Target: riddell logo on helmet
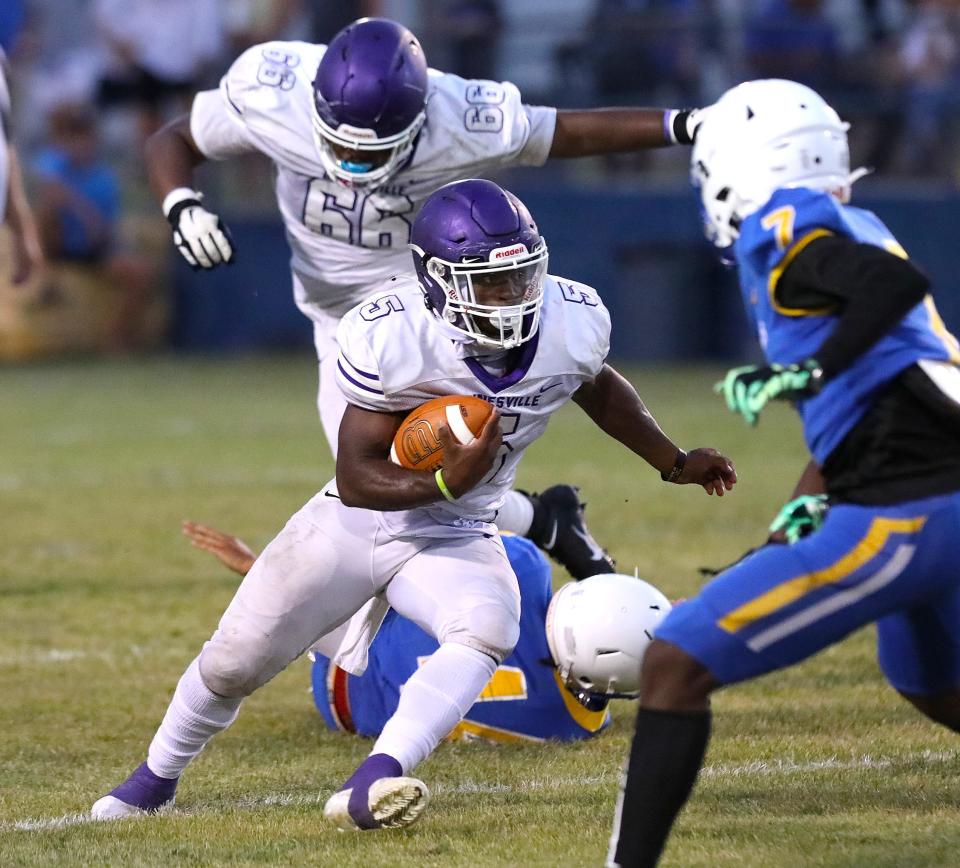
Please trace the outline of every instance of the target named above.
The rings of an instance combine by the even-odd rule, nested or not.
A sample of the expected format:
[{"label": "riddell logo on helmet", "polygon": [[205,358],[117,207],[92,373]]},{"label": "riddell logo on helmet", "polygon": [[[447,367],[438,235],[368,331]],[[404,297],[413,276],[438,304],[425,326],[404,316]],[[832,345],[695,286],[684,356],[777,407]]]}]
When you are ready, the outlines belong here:
[{"label": "riddell logo on helmet", "polygon": [[491,251],[488,261],[496,261],[508,258],[512,258],[524,254],[528,252],[527,247],[523,244],[518,244],[509,247],[497,248]]},{"label": "riddell logo on helmet", "polygon": [[343,136],[354,139],[361,140],[377,140],[377,135],[374,130],[366,128],[358,128],[342,122],[337,128],[336,132]]}]

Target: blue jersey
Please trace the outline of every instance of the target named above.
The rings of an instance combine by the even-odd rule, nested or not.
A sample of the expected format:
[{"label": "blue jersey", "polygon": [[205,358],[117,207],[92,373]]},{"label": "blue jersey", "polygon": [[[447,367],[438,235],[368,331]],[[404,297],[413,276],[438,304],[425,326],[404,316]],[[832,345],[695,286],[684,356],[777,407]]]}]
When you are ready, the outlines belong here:
[{"label": "blue jersey", "polygon": [[[608,712],[591,712],[582,707],[562,685],[551,658],[545,634],[546,611],[552,594],[550,566],[534,545],[526,539],[504,535],[503,542],[521,589],[520,639],[512,654],[504,661],[451,737],[481,737],[497,741],[575,740],[592,736],[610,723]],[[328,727],[376,737],[397,708],[400,689],[413,673],[438,647],[437,640],[391,609],[370,649],[368,668],[362,676],[352,676],[330,663],[327,657],[316,655],[312,672],[313,698]]]},{"label": "blue jersey", "polygon": [[[812,240],[827,235],[839,235],[880,247],[906,258],[906,254],[887,227],[871,212],[841,204],[830,194],[802,188],[777,190],[766,204],[744,221],[734,249],[745,303],[769,363],[790,364],[813,358],[838,321],[836,308],[813,310],[782,307],[776,296],[778,280],[789,264]],[[960,361],[957,341],[944,327],[930,296],[907,313],[897,326],[847,368],[825,383],[819,394],[798,403],[809,451],[821,465],[867,410],[883,385],[920,359]]]}]

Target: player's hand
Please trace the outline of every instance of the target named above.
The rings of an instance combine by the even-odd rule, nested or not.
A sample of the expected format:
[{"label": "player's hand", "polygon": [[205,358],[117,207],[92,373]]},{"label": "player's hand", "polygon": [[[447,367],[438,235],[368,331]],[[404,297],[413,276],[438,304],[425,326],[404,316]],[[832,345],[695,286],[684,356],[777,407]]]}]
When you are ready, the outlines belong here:
[{"label": "player's hand", "polygon": [[694,143],[699,129],[710,109],[710,105],[702,108],[684,109],[677,111],[672,120],[671,136],[675,143],[690,145]]},{"label": "player's hand", "polygon": [[737,481],[737,475],[732,461],[713,448],[698,448],[687,452],[682,472],[676,480],[676,484],[697,484],[702,486],[708,495],[716,494],[720,496],[733,488]]},{"label": "player's hand", "polygon": [[813,396],[819,391],[823,373],[815,359],[809,359],[801,364],[757,366],[745,366],[732,369],[726,374],[725,378],[714,386],[715,392],[723,394],[729,410],[741,414],[750,425],[756,425],[761,411],[770,400],[784,400],[793,401]]},{"label": "player's hand", "polygon": [[783,535],[788,544],[792,544],[817,530],[822,526],[829,508],[826,494],[802,495],[792,500],[783,506],[769,527],[770,535]]},{"label": "player's hand", "polygon": [[195,270],[214,268],[222,264],[230,264],[234,259],[233,241],[229,231],[218,216],[203,208],[201,204],[202,194],[192,191],[185,191],[182,198],[166,199],[164,205],[167,219],[172,228],[174,243],[188,264]]},{"label": "player's hand", "polygon": [[230,569],[243,576],[249,571],[256,559],[256,554],[239,538],[231,536],[211,527],[185,520],[182,525],[182,532],[190,541],[193,546],[211,553],[222,563]]},{"label": "player's hand", "polygon": [[446,426],[441,426],[437,432],[444,451],[443,474],[444,483],[456,499],[471,490],[489,473],[502,443],[502,434],[499,422],[499,414],[494,410],[477,437],[469,444],[462,446]]}]

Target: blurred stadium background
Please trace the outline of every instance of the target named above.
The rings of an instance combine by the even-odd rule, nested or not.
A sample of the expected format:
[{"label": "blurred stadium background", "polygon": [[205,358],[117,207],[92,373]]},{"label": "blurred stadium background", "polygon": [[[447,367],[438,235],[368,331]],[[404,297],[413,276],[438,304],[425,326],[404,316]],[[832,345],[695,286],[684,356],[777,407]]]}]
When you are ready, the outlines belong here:
[{"label": "blurred stadium background", "polygon": [[[0,5],[0,40],[11,57],[15,107],[15,136],[40,215],[54,207],[49,182],[65,142],[82,140],[96,177],[92,187],[108,219],[109,240],[51,239],[53,269],[24,292],[0,284],[0,360],[13,361],[67,352],[174,350],[230,352],[310,346],[309,326],[292,305],[285,243],[272,196],[270,165],[256,158],[205,167],[198,184],[235,233],[241,266],[196,276],[181,263],[146,184],[140,153],[144,136],[166,118],[187,108],[192,91],[213,85],[242,47],[274,37],[326,41],[342,24],[366,12],[397,18],[419,34],[432,66],[471,76],[513,80],[529,102],[569,106],[620,104],[680,106],[705,105],[736,81],[759,76],[791,77],[820,89],[850,123],[854,165],[872,165],[877,173],[856,185],[855,202],[879,210],[916,262],[931,275],[940,311],[951,328],[960,327],[960,277],[953,261],[960,210],[960,158],[954,146],[960,120],[960,5],[954,0],[524,0],[357,0],[4,0]],[[679,148],[625,157],[550,163],[543,169],[512,171],[497,178],[529,203],[552,247],[552,270],[596,285],[614,313],[614,357],[638,362],[746,359],[756,354],[730,274],[717,265],[699,232],[695,200],[687,183],[687,149]],[[148,103],[130,81],[135,65],[148,70],[163,87]]]}]

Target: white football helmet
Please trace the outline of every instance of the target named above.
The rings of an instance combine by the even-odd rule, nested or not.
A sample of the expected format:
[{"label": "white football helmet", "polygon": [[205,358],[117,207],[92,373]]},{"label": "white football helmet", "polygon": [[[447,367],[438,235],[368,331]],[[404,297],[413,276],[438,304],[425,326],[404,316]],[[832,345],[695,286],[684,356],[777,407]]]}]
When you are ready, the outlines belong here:
[{"label": "white football helmet", "polygon": [[727,248],[737,239],[742,221],[767,202],[778,188],[802,187],[835,193],[842,202],[849,201],[851,184],[867,171],[849,172],[848,126],[814,90],[790,80],[769,79],[749,81],[730,89],[704,113],[691,154],[691,181],[700,190],[707,236],[718,248]]},{"label": "white football helmet", "polygon": [[632,698],[638,696],[642,659],[657,627],[672,607],[668,599],[652,585],[632,576],[610,573],[564,584],[551,599],[546,616],[546,633],[550,651],[564,685],[587,707],[602,707],[606,698]]}]

